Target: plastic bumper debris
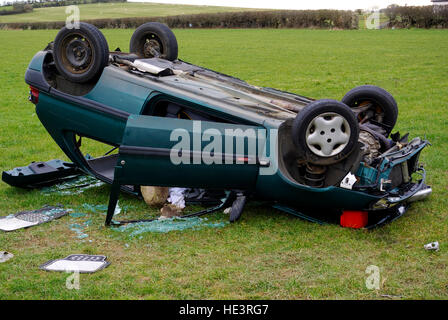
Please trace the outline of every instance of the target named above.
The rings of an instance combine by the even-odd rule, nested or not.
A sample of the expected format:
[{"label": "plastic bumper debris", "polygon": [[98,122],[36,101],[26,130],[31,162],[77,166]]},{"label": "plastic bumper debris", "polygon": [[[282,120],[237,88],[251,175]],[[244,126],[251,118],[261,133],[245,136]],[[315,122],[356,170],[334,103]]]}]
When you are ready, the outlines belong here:
[{"label": "plastic bumper debris", "polygon": [[0,263],[3,263],[9,260],[15,256],[13,254],[6,251],[0,251]]},{"label": "plastic bumper debris", "polygon": [[437,241],[435,242],[429,243],[425,245],[424,246],[425,249],[429,251],[439,251],[439,242]]},{"label": "plastic bumper debris", "polygon": [[39,268],[46,271],[72,272],[87,273],[93,273],[103,269],[110,265],[110,262],[106,261],[107,257],[102,255],[73,254],[66,257],[66,258],[54,260],[49,261],[41,265]]},{"label": "plastic bumper debris", "polygon": [[16,214],[9,215],[5,217],[0,217],[0,230],[5,232],[12,231],[33,226],[48,222],[61,217],[69,213],[70,210],[65,209],[61,206],[45,206],[42,208],[37,210],[27,211],[20,212]]},{"label": "plastic bumper debris", "polygon": [[77,176],[81,174],[81,172],[73,163],[69,163],[56,159],[45,162],[33,162],[27,166],[15,168],[8,171],[3,171],[2,176],[2,180],[12,186],[24,188],[39,188],[46,185],[52,185]]}]

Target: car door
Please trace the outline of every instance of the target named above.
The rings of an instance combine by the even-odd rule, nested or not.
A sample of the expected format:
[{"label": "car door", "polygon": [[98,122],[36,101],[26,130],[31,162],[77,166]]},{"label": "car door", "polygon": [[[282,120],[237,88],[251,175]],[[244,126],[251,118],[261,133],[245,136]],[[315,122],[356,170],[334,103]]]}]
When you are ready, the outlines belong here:
[{"label": "car door", "polygon": [[124,183],[138,185],[169,186],[230,189],[249,189],[254,188],[257,178],[259,169],[258,149],[257,142],[264,132],[255,126],[208,121],[191,120],[143,115],[133,115],[128,118],[122,144],[119,151],[119,163],[122,167],[122,179]]}]

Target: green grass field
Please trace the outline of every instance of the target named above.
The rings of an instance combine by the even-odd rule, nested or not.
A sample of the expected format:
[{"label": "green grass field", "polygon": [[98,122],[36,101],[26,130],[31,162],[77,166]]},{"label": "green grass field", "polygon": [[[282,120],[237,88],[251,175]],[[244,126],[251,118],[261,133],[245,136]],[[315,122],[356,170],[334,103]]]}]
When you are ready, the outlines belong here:
[{"label": "green grass field", "polygon": [[[168,16],[188,14],[227,12],[249,10],[249,9],[230,7],[208,6],[184,5],[149,3],[98,3],[94,4],[79,5],[81,20],[109,18],[140,17],[153,17]],[[66,7],[49,7],[47,8],[35,8],[32,12],[14,15],[10,15],[0,16],[0,23],[23,22],[58,21],[65,21],[67,16],[65,12]]]},{"label": "green grass field", "polygon": [[[178,231],[165,234],[147,233],[135,238],[103,227],[104,215],[90,213],[91,224],[86,231],[88,237],[82,240],[68,227],[72,223],[86,220],[65,217],[50,223],[19,231],[0,234],[0,249],[12,252],[16,257],[0,266],[0,299],[296,299],[387,299],[381,295],[393,295],[405,299],[448,299],[448,293],[448,129],[448,30],[393,30],[371,31],[277,30],[174,30],[180,45],[180,59],[239,77],[253,84],[273,87],[317,98],[340,98],[350,89],[361,84],[374,84],[389,90],[398,101],[400,112],[396,130],[416,136],[425,136],[434,144],[423,152],[421,160],[426,166],[429,183],[435,191],[430,199],[414,205],[404,217],[380,229],[371,232],[347,229],[334,225],[319,226],[254,203],[249,205],[239,222],[222,228]],[[0,171],[33,162],[65,157],[39,122],[32,104],[27,101],[28,89],[23,80],[26,68],[33,55],[55,37],[57,30],[41,31],[0,31],[2,66],[0,70]],[[109,186],[90,189],[77,196],[44,196],[39,190],[25,191],[0,183],[0,214],[4,215],[58,203],[77,210],[85,203],[94,205],[105,204],[108,199]],[[65,284],[68,274],[39,271],[38,266],[51,259],[61,258],[74,253],[105,254],[112,264],[107,269],[91,275],[81,275],[80,290],[67,290]],[[119,205],[133,206],[121,218],[140,217],[157,214],[158,208],[147,207],[142,200],[123,195]],[[132,30],[103,30],[111,48],[127,49]],[[367,290],[365,269],[370,265],[377,265],[381,271],[381,290]],[[441,247],[440,252],[426,252],[422,245],[439,240]],[[225,222],[226,215],[219,213],[208,219]]]},{"label": "green grass field", "polygon": [[0,7],[0,11],[5,10],[12,10],[13,8],[13,6],[11,5],[9,6],[2,6]]}]

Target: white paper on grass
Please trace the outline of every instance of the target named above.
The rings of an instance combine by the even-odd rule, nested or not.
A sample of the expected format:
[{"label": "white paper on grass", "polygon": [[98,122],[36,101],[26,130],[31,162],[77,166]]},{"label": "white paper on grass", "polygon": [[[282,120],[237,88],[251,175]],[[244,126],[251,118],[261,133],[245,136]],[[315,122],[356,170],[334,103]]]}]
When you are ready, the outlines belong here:
[{"label": "white paper on grass", "polygon": [[174,187],[169,189],[169,198],[166,200],[170,203],[181,209],[185,208],[185,200],[184,196],[185,192],[187,190],[186,188],[182,188]]},{"label": "white paper on grass", "polygon": [[82,272],[94,272],[100,269],[107,262],[103,261],[79,261],[61,260],[57,260],[44,267],[46,270],[53,271],[66,271],[77,272],[75,271]]},{"label": "white paper on grass", "polygon": [[0,251],[0,263],[3,263],[13,258],[14,256],[13,254],[6,251]]},{"label": "white paper on grass", "polygon": [[38,222],[31,222],[15,218],[16,217],[10,217],[6,218],[0,219],[0,230],[5,231],[11,231],[36,225],[40,223]]}]

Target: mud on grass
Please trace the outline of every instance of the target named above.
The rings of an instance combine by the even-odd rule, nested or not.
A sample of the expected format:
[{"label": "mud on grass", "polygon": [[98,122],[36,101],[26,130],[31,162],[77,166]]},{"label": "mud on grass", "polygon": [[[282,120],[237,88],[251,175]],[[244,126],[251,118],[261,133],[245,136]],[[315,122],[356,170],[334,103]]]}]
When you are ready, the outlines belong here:
[{"label": "mud on grass", "polygon": [[[410,131],[412,136],[426,136],[434,144],[421,153],[434,193],[428,201],[416,203],[404,217],[385,227],[371,232],[343,229],[337,226],[312,224],[257,204],[249,204],[240,222],[219,228],[141,234],[141,238],[104,228],[104,214],[89,212],[91,221],[85,231],[88,237],[81,239],[69,227],[71,220],[82,222],[84,218],[65,217],[30,229],[0,234],[0,250],[12,251],[14,258],[0,265],[0,299],[206,299],[210,298],[283,299],[384,299],[383,294],[400,296],[404,299],[448,299],[448,241],[448,161],[448,92],[448,32],[444,30],[325,31],[321,30],[174,30],[180,45],[180,57],[184,60],[239,77],[252,83],[290,91],[312,97],[340,99],[350,88],[367,83],[382,86],[395,96],[399,104],[400,114],[396,129],[403,133]],[[26,165],[32,160],[66,159],[38,120],[33,107],[27,100],[28,89],[23,80],[24,73],[32,56],[55,37],[57,30],[44,31],[0,31],[2,66],[0,70],[0,171]],[[21,190],[0,183],[0,215],[39,208],[46,204],[62,204],[69,208],[82,208],[85,203],[93,206],[107,204],[109,185],[89,189],[78,195],[43,195],[38,191]],[[105,254],[112,265],[94,275],[81,274],[81,289],[72,291],[65,288],[67,274],[45,272],[38,269],[39,265],[51,259],[61,258],[74,253]],[[140,200],[123,194],[119,205],[133,208],[118,218],[138,218],[158,215],[158,208],[149,208]],[[133,30],[103,30],[111,47],[126,50]],[[368,265],[377,265],[381,272],[381,290],[368,290],[365,285],[365,270]],[[422,245],[439,240],[441,247],[440,252],[426,252]],[[225,221],[222,212],[210,217],[210,221]]]}]

